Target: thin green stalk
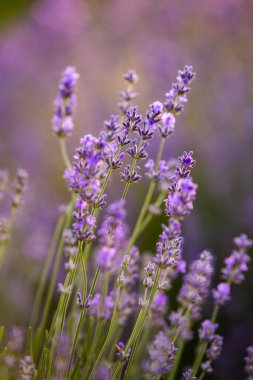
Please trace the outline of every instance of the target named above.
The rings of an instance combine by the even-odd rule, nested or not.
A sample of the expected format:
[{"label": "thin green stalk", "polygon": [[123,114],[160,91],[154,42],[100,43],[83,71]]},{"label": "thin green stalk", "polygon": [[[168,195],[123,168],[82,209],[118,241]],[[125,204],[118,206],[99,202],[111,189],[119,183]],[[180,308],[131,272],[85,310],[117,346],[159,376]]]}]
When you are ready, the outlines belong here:
[{"label": "thin green stalk", "polygon": [[[71,350],[70,360],[69,362],[67,374],[67,378],[69,378],[70,374],[71,367],[73,360],[77,343],[79,335],[80,332],[84,322],[86,314],[87,314],[87,308],[86,308],[84,309],[83,309],[80,315],[80,316],[77,328],[75,335],[74,341]],[[97,268],[89,294],[92,295],[93,293],[97,282],[98,276],[100,272],[100,268]],[[86,299],[85,297],[84,302]]]},{"label": "thin green stalk", "polygon": [[148,318],[148,314],[150,309],[157,290],[158,284],[160,277],[162,271],[161,268],[158,268],[156,274],[155,281],[154,279],[154,284],[151,291],[149,302],[148,306],[144,312],[144,316],[140,327],[137,332],[137,336],[136,336],[133,348],[130,356],[128,365],[125,374],[124,379],[126,379],[128,374],[130,373],[131,367],[133,363],[134,356],[137,349],[138,344],[147,319]]},{"label": "thin green stalk", "polygon": [[42,302],[42,298],[45,288],[46,282],[52,262],[59,238],[63,228],[64,220],[64,215],[60,215],[57,224],[55,228],[54,234],[51,242],[43,269],[40,279],[37,292],[35,299],[30,325],[34,327],[36,324],[41,306]]},{"label": "thin green stalk", "polygon": [[166,379],[170,380],[174,380],[176,376],[178,369],[183,353],[185,346],[185,340],[184,340],[180,343],[179,348],[176,354],[176,356],[173,365],[173,367],[171,373],[167,375]]},{"label": "thin green stalk", "polygon": [[[156,274],[153,286],[151,292],[149,300],[149,304],[144,311],[142,307],[137,318],[135,325],[131,334],[125,347],[125,350],[127,353],[132,344],[138,336],[143,330],[151,306],[156,293],[158,284],[162,270],[159,267],[156,272]],[[120,373],[120,367],[121,363],[117,363],[117,364],[114,371],[113,378],[116,379]],[[130,357],[129,362],[130,360],[132,355],[131,353]],[[144,295],[144,299],[145,301],[145,297]],[[146,296],[146,291],[145,294]]]},{"label": "thin green stalk", "polygon": [[[151,221],[154,217],[156,215],[148,213],[144,219],[140,226],[139,231],[136,237],[137,238],[143,231]],[[161,192],[156,201],[154,204],[155,206],[160,207],[165,198],[167,191],[162,191],[164,192]]]},{"label": "thin green stalk", "polygon": [[[142,225],[143,219],[150,203],[156,187],[156,183],[155,182],[151,182],[147,193],[142,207],[140,212],[132,234],[127,247],[126,250],[127,253],[131,249],[135,242],[140,232],[141,227]],[[162,138],[156,160],[155,167],[155,171],[158,169],[159,163],[161,159],[164,148],[165,140],[165,138]]]},{"label": "thin green stalk", "polygon": [[112,333],[114,329],[114,325],[116,321],[117,310],[120,293],[120,287],[118,287],[117,295],[116,297],[114,309],[109,328],[106,338],[102,347],[97,357],[91,372],[88,378],[88,380],[92,380],[94,377],[95,372],[98,364],[99,364],[110,342],[112,335]]},{"label": "thin green stalk", "polygon": [[[40,325],[41,328],[44,329],[47,320],[52,298],[55,285],[59,269],[62,256],[64,247],[64,238],[62,235],[59,245],[56,257],[52,275],[50,280],[49,289],[48,288],[42,319]],[[72,213],[74,205],[75,200],[75,196],[73,196],[71,200],[69,209],[64,228],[68,228],[70,225],[72,217]]]},{"label": "thin green stalk", "polygon": [[[193,366],[193,372],[191,376],[191,379],[193,379],[196,375],[203,359],[208,345],[208,342],[202,342],[198,353]],[[220,307],[219,305],[215,305],[211,318],[212,323],[214,323],[216,320]]]},{"label": "thin green stalk", "polygon": [[68,169],[71,169],[72,167],[71,163],[69,159],[66,147],[66,141],[64,137],[60,137],[59,139],[61,152],[65,165]]},{"label": "thin green stalk", "polygon": [[6,251],[9,245],[12,233],[13,228],[16,215],[17,209],[17,208],[12,206],[11,209],[10,217],[8,227],[8,233],[9,237],[10,237],[8,241],[4,242],[0,247],[0,268],[2,264],[3,263]]},{"label": "thin green stalk", "polygon": [[206,373],[205,371],[202,371],[201,375],[199,376],[198,380],[203,380],[204,377]]}]

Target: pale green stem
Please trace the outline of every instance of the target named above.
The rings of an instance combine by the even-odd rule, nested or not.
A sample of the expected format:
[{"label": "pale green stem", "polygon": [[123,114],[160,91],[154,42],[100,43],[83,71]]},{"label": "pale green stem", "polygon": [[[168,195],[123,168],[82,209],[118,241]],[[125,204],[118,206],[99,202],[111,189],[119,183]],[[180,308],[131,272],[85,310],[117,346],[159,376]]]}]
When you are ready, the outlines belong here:
[{"label": "pale green stem", "polygon": [[109,328],[106,338],[102,347],[97,357],[94,365],[90,374],[88,378],[88,380],[92,380],[94,377],[94,376],[97,366],[100,362],[111,340],[113,329],[114,331],[114,325],[116,321],[117,309],[120,293],[120,288],[119,286],[117,293],[114,309]]},{"label": "pale green stem", "polygon": [[[67,374],[67,379],[69,379],[71,367],[75,352],[76,346],[78,340],[79,334],[83,325],[87,312],[87,308],[86,308],[84,309],[83,309],[80,315],[80,316],[77,328],[75,335],[74,341],[71,350],[70,360],[69,362]],[[94,291],[97,281],[100,270],[99,268],[98,268],[95,274],[92,285],[91,286],[90,293],[88,294],[92,295]],[[84,302],[86,299],[85,297]]]},{"label": "pale green stem", "polygon": [[[191,379],[193,379],[196,375],[203,359],[208,345],[208,342],[202,342],[198,353],[193,366],[193,372],[191,376]],[[211,321],[213,324],[216,320],[219,310],[220,306],[219,305],[215,305],[211,318]]]},{"label": "pale green stem", "polygon": [[[136,237],[137,238],[143,231],[155,216],[156,215],[152,214],[149,213],[144,219],[140,226],[138,233]],[[167,192],[163,191],[158,197],[155,203],[154,204],[155,206],[160,207],[165,198]]]},{"label": "pale green stem", "polygon": [[[153,286],[151,292],[148,306],[143,311],[143,306],[141,309],[137,318],[135,325],[131,334],[125,347],[125,350],[127,353],[132,344],[138,336],[142,332],[145,325],[146,320],[151,306],[157,290],[157,288],[161,273],[161,268],[157,268],[156,274]],[[116,379],[120,373],[120,371],[121,363],[117,363],[116,367],[114,371],[113,378]],[[132,363],[133,358],[132,354],[134,354],[134,352],[132,352],[130,356],[129,363]],[[144,299],[145,301],[145,297],[144,295]],[[145,293],[146,295],[146,290]]]},{"label": "pale green stem", "polygon": [[14,224],[16,214],[17,210],[17,208],[12,206],[11,209],[10,218],[8,228],[9,240],[1,245],[0,248],[0,268],[2,264],[3,263],[6,251],[9,245],[9,244],[11,237]]},{"label": "pale green stem", "polygon": [[[142,207],[137,220],[127,247],[126,250],[127,253],[131,249],[140,233],[140,232],[141,227],[143,231],[142,225],[143,219],[150,203],[156,187],[156,183],[155,182],[151,182],[147,193]],[[157,156],[155,166],[155,171],[158,169],[159,163],[161,159],[164,147],[165,140],[166,139],[162,138]]]},{"label": "pale green stem", "polygon": [[66,147],[66,142],[64,137],[60,137],[59,139],[61,152],[64,162],[65,166],[69,169],[73,168],[72,167],[71,163],[69,159]]},{"label": "pale green stem", "polygon": [[[47,292],[47,295],[44,308],[42,319],[40,325],[40,326],[43,330],[47,321],[52,298],[55,285],[57,278],[58,273],[63,252],[64,246],[64,239],[63,235],[62,235],[55,260],[55,263],[50,281],[49,288]],[[73,196],[71,201],[70,204],[68,214],[66,219],[64,228],[68,228],[70,225],[72,217],[72,213],[75,201],[75,196]]]},{"label": "pale green stem", "polygon": [[46,282],[52,262],[59,238],[62,231],[63,226],[64,222],[64,215],[60,215],[54,233],[49,249],[40,279],[37,292],[34,303],[32,315],[30,325],[34,327],[35,327],[38,317],[42,302],[42,298],[45,288]]}]

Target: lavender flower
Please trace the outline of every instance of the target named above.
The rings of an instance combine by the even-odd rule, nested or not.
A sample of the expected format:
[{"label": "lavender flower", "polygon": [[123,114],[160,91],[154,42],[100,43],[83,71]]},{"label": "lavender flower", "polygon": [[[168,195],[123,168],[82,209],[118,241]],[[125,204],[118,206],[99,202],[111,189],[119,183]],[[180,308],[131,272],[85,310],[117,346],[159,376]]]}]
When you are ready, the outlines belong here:
[{"label": "lavender flower", "polygon": [[94,296],[90,301],[89,314],[97,318],[101,317],[103,319],[108,320],[111,318],[113,309],[114,308],[115,296],[113,292],[112,292],[107,296],[106,296],[102,310],[100,310],[101,304],[101,294],[97,293]]},{"label": "lavender flower", "polygon": [[216,305],[223,305],[227,303],[231,299],[230,292],[230,286],[228,283],[222,282],[218,284],[217,289],[212,290],[213,298]]},{"label": "lavender flower", "polygon": [[199,317],[199,308],[202,303],[209,293],[209,289],[211,281],[211,277],[213,272],[213,268],[212,263],[213,259],[211,254],[207,251],[201,252],[200,259],[194,261],[190,266],[188,273],[185,275],[183,284],[178,297],[179,303],[184,307],[191,309],[191,318],[196,319]]},{"label": "lavender flower", "polygon": [[3,199],[4,195],[6,191],[9,178],[8,173],[6,170],[0,170],[0,200]]},{"label": "lavender flower", "polygon": [[237,250],[233,250],[231,255],[225,259],[225,266],[222,270],[223,277],[228,283],[233,284],[231,283],[240,284],[244,279],[244,274],[248,269],[248,262],[251,260],[246,250],[251,247],[253,242],[244,234],[243,234],[238,237],[234,239],[234,241],[237,247]]},{"label": "lavender flower", "polygon": [[195,77],[196,74],[193,72],[193,68],[190,66],[185,66],[183,70],[178,71],[177,82],[172,85],[172,89],[166,95],[166,100],[164,104],[164,105],[168,112],[170,112],[174,114],[175,115],[179,114],[184,108],[184,103],[187,102],[187,93],[189,92],[190,88],[188,86]]},{"label": "lavender flower", "polygon": [[149,361],[147,365],[147,372],[152,375],[155,376],[164,374],[169,373],[173,366],[174,357],[177,350],[174,345],[166,335],[161,331],[155,336],[153,343],[148,347],[149,357]]},{"label": "lavender flower", "polygon": [[162,327],[166,327],[166,323],[164,318],[168,307],[168,300],[167,296],[164,293],[160,292],[158,293],[157,293],[153,300],[150,310],[150,312],[152,316],[152,323],[154,326],[162,328]]},{"label": "lavender flower", "polygon": [[36,376],[37,373],[33,359],[31,356],[25,356],[24,358],[20,360],[20,379],[23,380],[34,380]]},{"label": "lavender flower", "polygon": [[130,355],[131,349],[129,349],[127,353],[126,353],[124,349],[125,347],[124,343],[123,342],[119,342],[116,346],[117,351],[118,351],[116,355],[117,355],[118,360],[122,362],[126,362],[128,359]]},{"label": "lavender flower", "polygon": [[13,182],[12,189],[13,187],[12,198],[12,207],[17,208],[22,204],[22,196],[27,187],[28,174],[26,170],[24,169],[18,168],[16,172],[16,176]]},{"label": "lavender flower", "polygon": [[149,288],[153,286],[155,273],[156,269],[155,263],[152,263],[150,260],[147,265],[144,269],[145,274],[146,276],[143,281],[143,286],[144,284],[145,288]]},{"label": "lavender flower", "polygon": [[160,236],[160,240],[157,244],[157,252],[155,257],[155,261],[157,265],[164,269],[171,266],[175,266],[181,258],[181,256],[182,248],[181,248],[183,240],[181,237],[174,239],[170,239],[170,235],[168,235],[168,230],[166,226],[163,226],[163,231],[161,235]]},{"label": "lavender flower", "polygon": [[201,367],[204,372],[211,373],[213,370],[211,365],[214,360],[217,360],[221,353],[222,349],[223,341],[223,337],[219,335],[215,334],[217,335],[214,335],[209,344],[209,347],[206,353],[206,361],[203,363],[202,363]]},{"label": "lavender flower", "polygon": [[0,220],[0,247],[2,244],[6,244],[9,240],[10,238],[9,227],[9,221],[5,218],[1,217]]},{"label": "lavender flower", "polygon": [[75,110],[77,102],[76,96],[74,91],[76,86],[79,75],[74,67],[67,67],[62,74],[59,86],[57,97],[55,101],[55,112],[54,116],[52,120],[52,131],[59,137],[68,137],[72,132],[74,128],[73,117]]},{"label": "lavender flower", "polygon": [[98,249],[97,256],[97,264],[103,272],[111,270],[116,261],[117,256],[121,250],[125,247],[126,243],[126,239],[128,234],[128,229],[126,224],[124,221],[126,217],[126,211],[124,208],[124,202],[121,200],[110,205],[107,210],[107,214],[103,223],[98,231],[100,245]]},{"label": "lavender flower", "polygon": [[215,324],[210,321],[210,320],[206,320],[202,322],[201,327],[199,330],[199,337],[201,341],[207,341],[209,342],[213,340],[215,331],[217,330],[218,326],[218,324]]},{"label": "lavender flower", "polygon": [[243,359],[245,359],[245,367],[244,369],[247,376],[247,380],[252,380],[253,374],[253,346],[249,346],[247,349],[247,356]]},{"label": "lavender flower", "polygon": [[182,374],[183,380],[197,380],[197,378],[195,377],[192,378],[191,376],[193,372],[192,369],[190,369],[186,371]]}]

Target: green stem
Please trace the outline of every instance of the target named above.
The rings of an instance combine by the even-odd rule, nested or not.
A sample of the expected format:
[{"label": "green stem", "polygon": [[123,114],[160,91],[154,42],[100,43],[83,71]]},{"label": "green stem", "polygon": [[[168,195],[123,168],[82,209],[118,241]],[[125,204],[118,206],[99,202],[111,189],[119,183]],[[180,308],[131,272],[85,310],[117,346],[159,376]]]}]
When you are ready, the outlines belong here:
[{"label": "green stem", "polygon": [[[148,306],[144,310],[143,307],[142,307],[137,318],[135,325],[131,334],[125,347],[125,350],[127,353],[132,344],[138,336],[138,335],[142,333],[151,306],[156,293],[158,284],[162,270],[159,267],[156,272],[156,274],[153,286],[151,292]],[[120,373],[121,365],[121,363],[117,363],[117,364],[114,371],[113,378],[116,379]],[[129,362],[132,363],[133,358],[131,353],[130,357]],[[145,294],[146,296],[146,292],[145,290]],[[144,299],[145,301],[145,297],[144,295]],[[133,355],[134,357],[134,353],[133,351]]]},{"label": "green stem", "polygon": [[61,152],[64,162],[65,166],[69,169],[73,168],[72,167],[71,163],[69,159],[66,147],[66,142],[64,137],[60,137],[59,139]]},{"label": "green stem", "polygon": [[3,243],[0,247],[0,268],[2,264],[3,263],[6,251],[9,245],[9,244],[11,237],[14,224],[16,214],[17,210],[17,208],[12,206],[10,216],[8,227],[8,230],[9,240]]},{"label": "green stem", "polygon": [[[203,359],[208,345],[208,342],[202,342],[197,356],[195,360],[193,368],[193,372],[191,376],[191,379],[193,379],[196,375]],[[219,305],[215,305],[211,318],[211,322],[214,323],[216,320],[220,307]]]},{"label": "green stem", "polygon": [[[47,321],[52,298],[59,269],[63,251],[64,247],[64,238],[62,235],[59,245],[57,253],[55,260],[55,264],[53,270],[48,291],[47,290],[47,295],[45,303],[45,305],[42,318],[40,325],[40,326],[43,330]],[[75,196],[72,196],[68,213],[65,223],[64,229],[69,227],[71,222],[72,217],[72,213],[75,201]]]},{"label": "green stem", "polygon": [[106,338],[102,347],[98,355],[94,365],[90,374],[88,378],[88,380],[92,380],[94,377],[94,376],[97,366],[102,358],[110,342],[114,328],[114,324],[116,321],[117,308],[120,294],[120,286],[118,289],[115,303],[113,313],[110,324],[108,332]]},{"label": "green stem", "polygon": [[[87,313],[87,308],[83,309],[80,315],[80,316],[77,328],[75,335],[74,341],[71,350],[70,360],[69,362],[67,374],[67,379],[69,379],[71,367],[73,360],[77,343],[78,341],[79,335],[85,319],[85,317]],[[94,291],[97,281],[100,270],[100,268],[97,268],[89,294],[92,295]],[[87,298],[84,298],[84,302],[86,299]]]},{"label": "green stem", "polygon": [[[126,250],[127,253],[131,249],[140,233],[140,230],[143,230],[143,219],[150,203],[156,187],[156,183],[155,182],[151,182],[147,193],[142,207],[140,212],[132,234],[127,247]],[[157,156],[155,166],[155,171],[158,169],[159,163],[161,159],[164,148],[165,139],[163,138],[162,138]],[[148,222],[147,225],[152,218],[151,216],[151,218]]]},{"label": "green stem", "polygon": [[[137,236],[138,237],[151,221],[154,217],[156,215],[148,213],[144,219],[140,226],[139,230],[139,234],[138,232]],[[155,206],[160,207],[166,196],[167,192],[163,191],[158,197],[155,203],[154,204]]]},{"label": "green stem", "polygon": [[205,372],[203,370],[198,380],[203,380],[204,376],[205,376]]},{"label": "green stem", "polygon": [[59,238],[63,228],[64,220],[64,215],[60,215],[54,233],[49,249],[43,269],[40,279],[38,288],[34,303],[32,315],[30,325],[34,327],[37,321],[42,302],[42,298],[45,288],[46,282],[49,272],[53,259],[54,254],[56,249]]},{"label": "green stem", "polygon": [[174,380],[176,376],[178,369],[182,356],[185,346],[185,341],[182,341],[176,354],[175,361],[174,359],[173,367],[171,373],[165,378],[169,380]]}]

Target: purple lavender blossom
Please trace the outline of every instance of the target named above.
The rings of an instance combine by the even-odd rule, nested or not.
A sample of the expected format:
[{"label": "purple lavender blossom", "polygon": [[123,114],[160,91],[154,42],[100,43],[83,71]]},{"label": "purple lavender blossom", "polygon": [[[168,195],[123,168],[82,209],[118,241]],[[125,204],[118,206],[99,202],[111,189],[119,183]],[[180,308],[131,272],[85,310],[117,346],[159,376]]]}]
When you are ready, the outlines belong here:
[{"label": "purple lavender blossom", "polygon": [[186,371],[182,374],[183,380],[197,380],[197,378],[195,377],[192,378],[191,376],[193,372],[192,369],[190,369]]},{"label": "purple lavender blossom", "polygon": [[37,371],[34,364],[32,356],[26,356],[20,360],[20,379],[23,380],[32,380],[36,377]]},{"label": "purple lavender blossom", "polygon": [[192,333],[188,331],[189,319],[188,317],[184,317],[182,314],[182,310],[180,310],[176,312],[172,311],[169,316],[169,319],[171,323],[170,328],[170,332],[172,336],[178,334],[178,337],[185,340],[188,340],[192,338]]},{"label": "purple lavender blossom", "polygon": [[203,251],[200,256],[200,258],[194,261],[190,266],[188,273],[185,275],[183,284],[178,297],[179,302],[182,306],[187,308],[191,307],[191,318],[195,319],[199,319],[199,309],[201,304],[209,293],[209,289],[211,281],[213,270],[213,264],[212,266],[213,258],[211,253],[207,251]]},{"label": "purple lavender blossom", "polygon": [[187,85],[191,83],[191,82],[195,77],[196,74],[193,72],[193,68],[190,66],[185,66],[183,70],[178,71],[177,82],[172,84],[172,89],[167,93],[166,94],[166,100],[164,104],[164,105],[168,112],[170,112],[176,115],[182,112],[184,108],[184,103],[187,102],[187,94],[191,88],[187,86]]},{"label": "purple lavender blossom", "polygon": [[166,327],[165,316],[168,306],[168,300],[167,296],[162,292],[160,292],[155,295],[150,310],[150,312],[152,316],[152,322],[153,326],[162,328]]},{"label": "purple lavender blossom", "polygon": [[144,284],[145,288],[149,288],[153,286],[153,283],[156,270],[156,265],[150,261],[149,261],[144,269],[145,276],[146,276],[143,281],[143,286]]},{"label": "purple lavender blossom", "polygon": [[217,289],[212,290],[212,293],[214,301],[216,305],[225,305],[231,299],[230,292],[230,286],[229,284],[225,282],[222,282],[218,284]]},{"label": "purple lavender blossom", "polygon": [[12,187],[13,191],[12,192],[12,207],[19,208],[22,203],[22,196],[27,187],[28,174],[26,170],[24,169],[18,168],[16,172],[16,176],[13,182]]},{"label": "purple lavender blossom", "polygon": [[128,165],[124,168],[124,172],[122,172],[120,173],[122,181],[126,181],[124,182],[129,183],[137,182],[141,179],[141,175],[139,174],[138,173],[140,169],[140,166],[136,166],[134,170],[131,170],[131,169],[130,165]]},{"label": "purple lavender blossom", "polygon": [[76,86],[79,75],[74,67],[67,67],[62,74],[59,86],[57,97],[55,101],[55,112],[54,116],[52,120],[52,131],[59,137],[68,137],[72,132],[74,128],[73,117],[75,110],[77,102],[76,96],[74,91]]},{"label": "purple lavender blossom", "polygon": [[132,349],[129,349],[127,354],[124,349],[125,348],[125,344],[123,342],[119,342],[116,346],[117,352],[116,357],[117,355],[118,360],[122,362],[126,362],[128,360],[131,350]]},{"label": "purple lavender blossom", "polygon": [[211,365],[214,360],[217,360],[221,353],[222,349],[223,341],[223,337],[217,334],[213,336],[210,343],[209,342],[209,347],[206,352],[206,361],[203,363],[202,363],[201,367],[204,372],[209,373],[213,372],[212,366]]},{"label": "purple lavender blossom", "polygon": [[234,239],[234,241],[238,248],[237,250],[233,250],[230,256],[225,259],[225,266],[222,270],[223,277],[228,283],[233,284],[240,284],[245,278],[244,274],[248,269],[248,265],[250,258],[246,250],[251,247],[253,242],[244,234],[243,234],[238,237]]},{"label": "purple lavender blossom", "polygon": [[251,380],[253,376],[253,346],[249,346],[246,351],[247,351],[247,356],[243,359],[245,359],[245,367],[244,369],[247,376],[246,380]]},{"label": "purple lavender blossom", "polygon": [[0,247],[2,244],[6,244],[9,240],[10,238],[9,227],[9,223],[8,219],[1,217],[0,218]]},{"label": "purple lavender blossom", "polygon": [[133,247],[132,247],[129,253],[130,260],[126,268],[124,273],[125,275],[125,281],[124,286],[128,288],[128,289],[132,289],[136,284],[139,278],[139,267],[140,257],[140,253],[137,247],[135,246]]},{"label": "purple lavender blossom", "polygon": [[160,239],[156,246],[157,248],[157,252],[155,257],[155,261],[157,265],[164,269],[170,266],[175,266],[181,259],[182,246],[183,240],[181,237],[174,239],[170,239],[170,235],[168,235],[168,230],[166,226],[163,226],[163,231],[161,235],[160,234]]},{"label": "purple lavender blossom", "polygon": [[103,319],[108,320],[111,318],[114,306],[115,300],[115,296],[113,292],[111,292],[107,297],[106,295],[105,299],[102,311],[100,310],[101,304],[101,294],[97,293],[94,296],[90,302],[89,313],[90,315],[95,317],[97,318],[99,317]]},{"label": "purple lavender blossom", "polygon": [[117,256],[124,248],[126,244],[126,239],[128,235],[128,230],[127,226],[125,222],[126,215],[126,211],[124,207],[125,203],[121,200],[113,203],[109,206],[107,210],[107,214],[103,223],[98,231],[99,241],[100,244],[97,251],[97,264],[103,272],[110,270],[115,265]]},{"label": "purple lavender blossom", "polygon": [[148,349],[149,355],[149,361],[147,365],[147,372],[152,375],[160,375],[164,374],[169,373],[172,368],[175,355],[177,349],[167,336],[161,330],[155,337],[153,343],[149,345]]},{"label": "purple lavender blossom", "polygon": [[213,340],[215,331],[217,330],[219,324],[213,323],[209,320],[206,320],[202,322],[201,327],[199,330],[199,338],[201,341],[205,341],[209,342]]},{"label": "purple lavender blossom", "polygon": [[5,170],[0,170],[0,200],[4,198],[4,195],[7,189],[7,186],[9,178],[8,172]]},{"label": "purple lavender blossom", "polygon": [[121,301],[118,306],[118,322],[120,326],[125,326],[128,320],[128,318],[132,316],[133,314],[137,309],[137,294],[133,292],[124,292],[124,295]]}]

